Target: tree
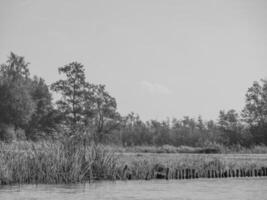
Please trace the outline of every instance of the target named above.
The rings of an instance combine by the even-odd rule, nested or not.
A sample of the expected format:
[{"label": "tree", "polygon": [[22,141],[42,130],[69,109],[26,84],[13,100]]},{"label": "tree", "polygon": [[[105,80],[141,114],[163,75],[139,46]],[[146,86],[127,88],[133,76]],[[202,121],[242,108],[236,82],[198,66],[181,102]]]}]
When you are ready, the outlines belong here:
[{"label": "tree", "polygon": [[254,142],[259,144],[263,143],[267,144],[267,91],[267,80],[261,80],[262,84],[256,81],[253,83],[252,87],[249,88],[246,94],[246,102],[245,107],[242,112],[242,115],[244,120],[248,125],[251,133],[254,139]]},{"label": "tree", "polygon": [[266,123],[267,117],[267,82],[263,80],[264,85],[262,86],[259,82],[255,81],[252,86],[248,90],[246,94],[246,102],[245,107],[242,112],[242,115],[244,119],[248,124],[252,126],[256,126],[261,124]]},{"label": "tree", "polygon": [[219,122],[218,122],[221,128],[226,130],[230,129],[228,130],[236,130],[234,129],[238,126],[239,118],[238,120],[239,116],[238,113],[233,109],[230,110],[226,112],[222,110],[220,111],[219,116]]},{"label": "tree", "polygon": [[146,123],[145,123],[140,119],[139,115],[136,114],[132,112],[122,119],[122,123],[123,125],[121,127],[121,139],[122,143],[124,146],[141,145],[151,145],[153,141],[152,142],[152,137],[151,132],[148,127]]},{"label": "tree", "polygon": [[120,125],[120,122],[121,118],[118,112],[116,111],[117,107],[116,99],[109,94],[106,90],[104,85],[99,85],[87,84],[86,88],[87,88],[85,95],[85,109],[86,118],[85,116],[86,124],[90,123],[94,125],[95,131],[95,141],[99,142],[103,142],[104,136],[110,133]]},{"label": "tree", "polygon": [[219,122],[218,122],[220,130],[222,131],[222,142],[227,145],[240,144],[242,143],[242,134],[241,136],[242,130],[242,126],[239,117],[238,113],[234,110],[232,109],[226,112],[224,111],[220,111],[219,116]]},{"label": "tree", "polygon": [[70,126],[72,131],[76,130],[77,126],[82,123],[84,115],[83,116],[84,110],[84,99],[86,83],[85,81],[84,66],[76,61],[59,68],[59,74],[63,73],[67,78],[64,80],[60,80],[56,82],[51,85],[51,89],[56,92],[60,92],[62,96],[61,100],[57,101],[58,109],[62,112],[65,117],[65,124]]},{"label": "tree", "polygon": [[15,132],[18,128],[22,128],[26,126],[35,110],[35,105],[31,97],[28,85],[29,70],[27,69],[28,64],[23,57],[18,56],[13,53],[12,52],[6,63],[1,65],[0,75],[1,79],[0,84],[0,123],[11,124],[15,126]]},{"label": "tree", "polygon": [[96,142],[102,142],[104,137],[107,133],[111,133],[114,129],[118,127],[120,119],[120,115],[116,110],[117,106],[116,101],[105,89],[105,85],[96,85],[88,83],[85,79],[84,67],[81,63],[73,62],[63,67],[59,68],[59,73],[63,73],[67,78],[64,80],[60,80],[56,82],[51,85],[51,89],[56,92],[61,92],[62,97],[57,103],[58,108],[65,118],[65,124],[69,126],[71,130],[75,132],[80,129],[90,129],[91,134],[93,133]]},{"label": "tree", "polygon": [[203,120],[201,116],[198,116],[198,118],[197,125],[196,125],[200,131],[203,131],[205,128],[205,123],[204,125]]},{"label": "tree", "polygon": [[159,145],[170,144],[170,124],[168,120],[160,122],[155,120],[151,120],[149,124],[149,129],[153,136],[153,141],[154,145]]},{"label": "tree", "polygon": [[5,80],[1,82],[0,87],[0,113],[1,113],[0,117],[0,121],[7,124],[12,124],[15,126],[15,130],[24,127],[28,122],[30,120],[35,108],[35,105],[30,96],[29,92],[25,86],[21,84],[13,83],[9,83],[9,82]]},{"label": "tree", "polygon": [[28,67],[29,63],[25,61],[25,58],[17,55],[12,52],[11,52],[9,57],[8,58],[7,62],[1,65],[1,69],[0,71],[3,77],[7,78],[11,81],[17,81],[21,79],[28,79],[29,75],[30,75]]},{"label": "tree", "polygon": [[35,76],[30,82],[30,90],[32,99],[35,103],[36,107],[35,111],[32,116],[27,127],[27,131],[26,132],[27,138],[35,139],[38,137],[37,133],[40,134],[44,133],[47,134],[53,132],[56,127],[56,123],[55,125],[56,120],[53,116],[52,112],[55,112],[52,105],[52,97],[48,86],[42,78],[39,78]]}]

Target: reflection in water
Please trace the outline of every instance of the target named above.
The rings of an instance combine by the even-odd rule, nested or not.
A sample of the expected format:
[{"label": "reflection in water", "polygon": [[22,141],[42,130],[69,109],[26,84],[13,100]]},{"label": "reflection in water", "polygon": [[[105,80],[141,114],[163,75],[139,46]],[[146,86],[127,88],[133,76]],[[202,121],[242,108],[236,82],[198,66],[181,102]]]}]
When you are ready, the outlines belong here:
[{"label": "reflection in water", "polygon": [[64,200],[86,200],[95,199],[104,200],[108,199],[121,200],[125,200],[129,199],[134,200],[162,200],[166,199],[171,200],[211,200],[218,199],[223,200],[227,199],[236,200],[244,200],[248,199],[255,200],[262,200],[267,199],[267,178],[248,178],[230,179],[215,179],[181,180],[172,180],[134,181],[98,182],[91,184],[59,185],[33,185],[11,186],[5,186],[0,188],[0,200],[45,200],[49,199]]}]

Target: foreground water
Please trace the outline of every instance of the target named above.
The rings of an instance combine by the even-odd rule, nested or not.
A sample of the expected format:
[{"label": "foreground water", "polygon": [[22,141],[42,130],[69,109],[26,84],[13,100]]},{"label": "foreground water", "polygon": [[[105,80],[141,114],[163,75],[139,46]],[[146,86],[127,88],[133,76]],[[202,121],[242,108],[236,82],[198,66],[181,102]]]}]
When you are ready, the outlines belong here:
[{"label": "foreground water", "polygon": [[89,184],[61,185],[32,185],[10,186],[4,186],[0,187],[0,199],[3,200],[60,200],[104,200],[110,199],[117,200],[166,200],[215,200],[213,199],[222,200],[249,200],[267,200],[267,178],[248,178],[230,179],[215,179],[181,180],[174,180],[132,181],[100,182]]}]

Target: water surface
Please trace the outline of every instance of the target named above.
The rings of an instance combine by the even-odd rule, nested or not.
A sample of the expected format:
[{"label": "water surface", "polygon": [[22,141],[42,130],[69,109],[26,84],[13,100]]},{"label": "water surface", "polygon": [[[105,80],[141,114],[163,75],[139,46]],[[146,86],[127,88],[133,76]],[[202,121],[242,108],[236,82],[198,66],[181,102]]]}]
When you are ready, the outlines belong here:
[{"label": "water surface", "polygon": [[267,200],[267,178],[242,178],[238,179],[230,178],[228,179],[205,179],[183,180],[173,180],[131,181],[118,181],[114,182],[106,181],[87,184],[63,185],[32,185],[10,186],[2,186],[0,189],[0,200],[82,200],[105,200],[109,199],[118,200],[194,200],[229,200]]}]

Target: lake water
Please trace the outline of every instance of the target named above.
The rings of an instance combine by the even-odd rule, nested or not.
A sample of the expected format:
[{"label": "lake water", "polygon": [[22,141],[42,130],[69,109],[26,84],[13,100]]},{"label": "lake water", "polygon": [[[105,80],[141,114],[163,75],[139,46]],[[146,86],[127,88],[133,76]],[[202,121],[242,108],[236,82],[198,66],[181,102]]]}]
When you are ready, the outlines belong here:
[{"label": "lake water", "polygon": [[227,179],[205,179],[183,180],[170,180],[130,181],[120,181],[112,182],[106,181],[87,184],[63,185],[36,185],[6,186],[0,187],[0,200],[82,200],[105,200],[109,199],[118,200],[185,200],[229,200],[267,200],[267,178],[242,178],[238,179],[231,178]]}]

